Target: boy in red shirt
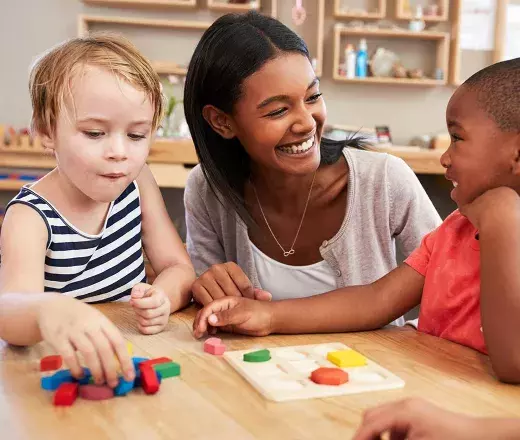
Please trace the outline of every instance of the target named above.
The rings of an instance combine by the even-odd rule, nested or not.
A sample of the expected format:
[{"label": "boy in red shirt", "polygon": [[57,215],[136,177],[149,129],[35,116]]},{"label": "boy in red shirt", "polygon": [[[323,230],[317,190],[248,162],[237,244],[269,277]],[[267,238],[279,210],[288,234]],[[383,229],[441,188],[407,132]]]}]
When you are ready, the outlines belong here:
[{"label": "boy in red shirt", "polygon": [[460,208],[447,218],[440,227],[425,237],[421,246],[400,266],[381,279],[369,285],[344,288],[312,297],[271,303],[236,297],[227,297],[214,301],[200,311],[194,323],[194,332],[199,338],[208,328],[232,326],[234,332],[256,335],[275,333],[293,333],[363,331],[382,327],[420,304],[419,330],[466,345],[489,355],[497,377],[504,382],[520,382],[520,290],[520,58],[491,65],[469,78],[452,96],[447,109],[447,124],[452,142],[440,160],[446,171],[446,178],[453,182],[452,198]]}]

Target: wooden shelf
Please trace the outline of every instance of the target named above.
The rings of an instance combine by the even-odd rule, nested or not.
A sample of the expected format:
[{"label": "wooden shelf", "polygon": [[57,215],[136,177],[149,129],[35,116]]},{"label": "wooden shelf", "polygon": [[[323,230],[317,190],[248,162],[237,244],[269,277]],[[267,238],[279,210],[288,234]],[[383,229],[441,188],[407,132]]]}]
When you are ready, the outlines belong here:
[{"label": "wooden shelf", "polygon": [[383,29],[361,28],[351,28],[343,25],[339,25],[334,29],[341,35],[365,36],[370,37],[400,38],[427,40],[437,40],[441,41],[449,38],[449,34],[445,32],[427,31],[416,32],[405,29]]},{"label": "wooden shelf", "polygon": [[[441,15],[433,16],[423,15],[422,21],[426,22],[444,22],[448,20],[449,6],[449,0],[437,0],[436,3],[441,11]],[[395,11],[396,19],[400,20],[404,20],[411,21],[414,17],[413,12],[408,12],[404,11],[404,7],[403,0],[396,0],[395,7]]]},{"label": "wooden shelf", "polygon": [[154,61],[156,62],[150,62],[155,71],[160,75],[176,75],[185,76],[187,73],[187,68],[181,67],[178,64],[171,62]]},{"label": "wooden shelf", "polygon": [[23,186],[29,183],[32,183],[32,181],[21,180],[15,179],[0,179],[0,191],[19,191],[22,187]]},{"label": "wooden shelf", "polygon": [[340,19],[358,19],[362,20],[365,19],[367,20],[372,19],[376,20],[380,19],[384,19],[386,16],[386,0],[379,0],[378,6],[378,10],[374,12],[367,12],[363,14],[343,12],[341,5],[341,0],[335,0],[334,5],[334,17]]},{"label": "wooden shelf", "polygon": [[413,147],[374,147],[373,150],[376,151],[391,154],[404,160],[416,174],[422,174],[444,175],[446,171],[440,163],[440,159],[444,151],[433,149],[432,150],[420,149]]},{"label": "wooden shelf", "polygon": [[174,29],[187,30],[207,30],[212,23],[200,21],[175,20],[153,19],[149,19],[125,17],[93,16],[89,15],[79,15],[79,34],[82,35],[87,32],[89,24],[114,24],[134,26],[145,27],[153,27]]},{"label": "wooden shelf", "polygon": [[438,80],[425,78],[423,79],[403,78],[385,77],[348,78],[335,74],[333,78],[334,80],[348,83],[357,84],[377,84],[400,85],[425,86],[441,86],[447,84],[447,80]]},{"label": "wooden shelf", "polygon": [[246,12],[252,10],[259,10],[261,6],[260,4],[260,0],[246,3],[242,4],[231,4],[216,0],[207,0],[208,9],[213,10],[225,12]]},{"label": "wooden shelf", "polygon": [[82,0],[86,4],[96,5],[98,6],[121,7],[145,8],[160,7],[169,7],[192,8],[196,8],[196,0]]}]

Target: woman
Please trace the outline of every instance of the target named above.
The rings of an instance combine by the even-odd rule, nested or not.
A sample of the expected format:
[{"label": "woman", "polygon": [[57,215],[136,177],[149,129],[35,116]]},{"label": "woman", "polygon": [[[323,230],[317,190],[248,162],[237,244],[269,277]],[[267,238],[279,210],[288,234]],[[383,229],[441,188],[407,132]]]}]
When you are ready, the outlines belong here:
[{"label": "woman", "polygon": [[227,295],[276,300],[314,295],[350,285],[371,283],[397,266],[395,240],[406,256],[420,244],[421,237],[439,225],[441,220],[415,175],[403,161],[392,156],[362,150],[362,140],[353,138],[341,143],[321,138],[326,119],[325,105],[306,45],[297,35],[277,20],[253,13],[242,15],[229,14],[218,19],[203,35],[190,62],[185,87],[185,113],[200,161],[189,177],[185,193],[188,251],[199,277],[192,289],[195,299],[203,305]]}]

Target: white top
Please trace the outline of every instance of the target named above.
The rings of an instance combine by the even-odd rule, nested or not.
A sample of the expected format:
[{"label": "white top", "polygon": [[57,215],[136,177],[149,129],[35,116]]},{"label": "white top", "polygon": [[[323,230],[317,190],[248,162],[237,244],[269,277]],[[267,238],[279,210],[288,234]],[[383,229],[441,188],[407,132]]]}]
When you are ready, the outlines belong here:
[{"label": "white top", "polygon": [[303,266],[293,266],[284,264],[273,259],[266,255],[250,242],[253,252],[253,256],[259,281],[263,289],[271,293],[273,300],[280,300],[307,297],[331,291],[337,289],[336,274],[329,264],[324,260],[318,262],[314,264]]}]

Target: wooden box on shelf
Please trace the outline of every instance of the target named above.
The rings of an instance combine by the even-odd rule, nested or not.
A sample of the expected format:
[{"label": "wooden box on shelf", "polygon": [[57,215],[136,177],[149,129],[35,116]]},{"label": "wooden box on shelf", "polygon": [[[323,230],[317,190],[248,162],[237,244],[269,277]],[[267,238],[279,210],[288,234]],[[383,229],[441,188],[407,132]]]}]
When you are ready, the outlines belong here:
[{"label": "wooden box on shelf", "polygon": [[372,19],[376,20],[385,18],[386,14],[386,0],[378,0],[378,6],[376,11],[368,11],[361,13],[354,10],[350,13],[348,9],[345,12],[344,7],[345,0],[334,0],[334,16],[339,19]]},{"label": "wooden box on shelf", "polygon": [[226,0],[207,0],[208,9],[226,12],[245,12],[251,10],[259,10],[261,7],[261,0],[249,1],[245,1],[241,3],[231,3]]},{"label": "wooden box on shelf", "polygon": [[[428,22],[442,22],[448,20],[449,8],[449,0],[434,0],[433,5],[438,7],[438,13],[434,15],[425,14],[423,10],[423,21]],[[405,10],[405,4],[408,0],[396,0],[395,4],[396,8],[395,14],[397,19],[404,20],[412,20],[415,16],[415,11]]]},{"label": "wooden box on shelf", "polygon": [[89,4],[102,6],[121,7],[145,8],[160,7],[176,7],[195,8],[197,4],[197,0],[83,0],[84,3]]},{"label": "wooden box on shelf", "polygon": [[[383,84],[411,85],[416,86],[431,86],[446,85],[447,81],[449,48],[449,34],[444,32],[423,31],[419,32],[415,32],[404,29],[386,29],[356,28],[348,27],[341,25],[336,25],[334,39],[334,48],[333,79],[339,81],[350,83]],[[394,39],[428,40],[437,42],[436,55],[436,61],[435,65],[437,69],[442,69],[445,78],[441,80],[429,78],[423,78],[417,79],[411,78],[377,77],[347,78],[339,74],[341,39],[342,35],[353,37],[357,37],[369,39],[379,38]]]}]

